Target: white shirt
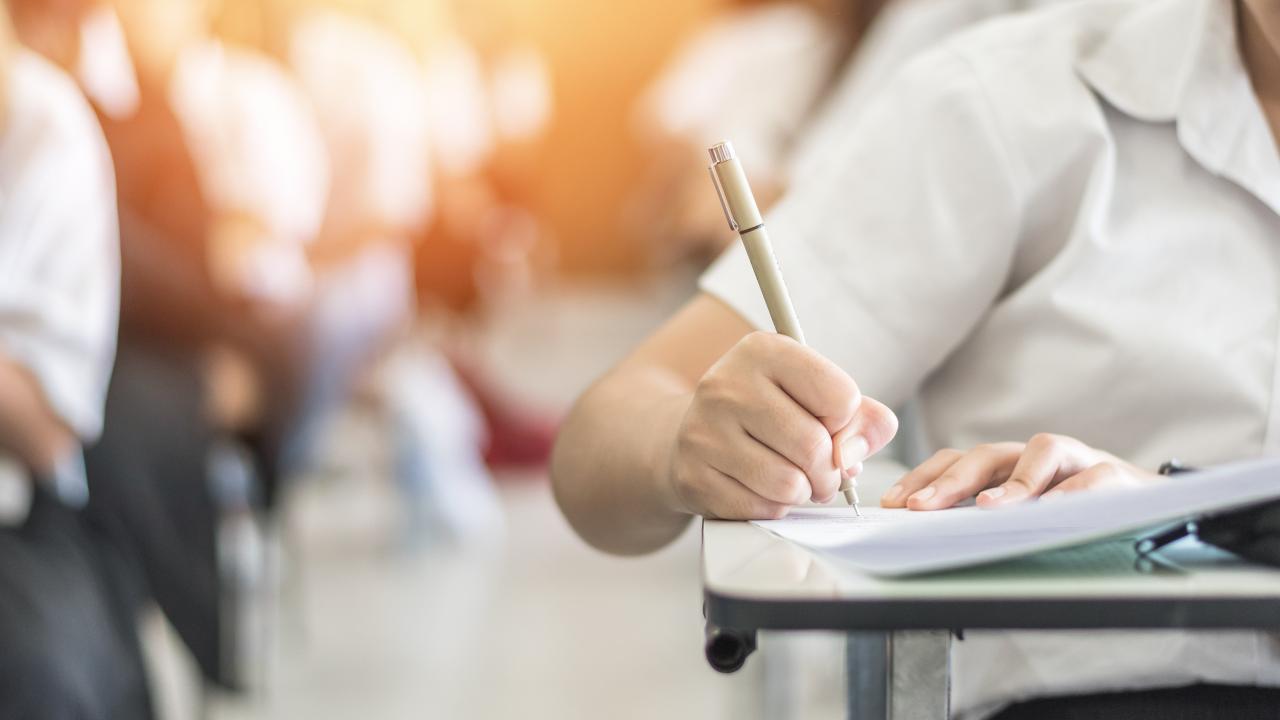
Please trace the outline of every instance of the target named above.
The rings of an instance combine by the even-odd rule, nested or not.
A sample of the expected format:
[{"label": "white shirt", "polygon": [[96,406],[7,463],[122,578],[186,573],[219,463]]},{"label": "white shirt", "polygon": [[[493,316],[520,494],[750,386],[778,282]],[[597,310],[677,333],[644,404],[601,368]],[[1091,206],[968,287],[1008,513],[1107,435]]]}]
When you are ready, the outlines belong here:
[{"label": "white shirt", "polygon": [[462,38],[450,36],[431,48],[424,63],[425,85],[428,101],[428,110],[435,160],[442,172],[449,175],[465,175],[477,171],[489,158],[494,149],[496,132],[487,82],[479,56]]},{"label": "white shirt", "polygon": [[190,147],[204,195],[215,212],[243,214],[260,222],[270,235],[270,241],[259,246],[244,285],[248,294],[286,301],[296,299],[311,287],[304,247],[318,236],[324,219],[330,184],[329,161],[322,135],[305,94],[284,68],[263,54],[213,41],[184,49],[172,76],[168,96]]},{"label": "white shirt", "polygon": [[0,348],[6,356],[22,364],[35,376],[54,411],[84,440],[94,440],[101,430],[104,399],[113,361],[118,312],[119,268],[114,176],[109,152],[91,109],[68,77],[35,54],[20,51],[14,59],[8,83],[7,115],[0,129]]},{"label": "white shirt", "polygon": [[[849,126],[822,166],[809,173],[768,218],[777,252],[809,342],[850,372],[866,393],[894,405],[918,392],[926,432],[936,447],[1026,438],[1039,430],[1067,434],[1151,468],[1173,455],[1199,466],[1278,451],[1280,442],[1280,155],[1237,52],[1233,4],[1225,0],[1091,0],[988,23],[911,62]],[[954,649],[953,706],[961,717],[984,717],[1013,700],[1044,695],[1207,682],[1280,685],[1280,640],[1263,632],[1155,632],[1087,633],[970,632]],[[703,290],[726,301],[758,327],[771,327],[744,253],[735,246],[702,278]]]},{"label": "white shirt", "polygon": [[75,75],[83,92],[99,110],[112,119],[121,120],[130,117],[137,110],[141,100],[137,75],[118,16],[112,7],[103,4],[87,11],[80,25],[80,44]]},{"label": "white shirt", "polygon": [[553,114],[553,94],[551,73],[544,56],[529,45],[512,45],[485,63],[473,47],[458,36],[451,34],[430,45],[424,63],[425,79],[433,153],[437,167],[445,175],[460,176],[477,172],[490,158],[499,142],[528,142],[544,132]]},{"label": "white shirt", "polygon": [[843,137],[849,121],[908,60],[923,51],[931,48],[951,34],[991,18],[1072,1],[1068,0],[894,0],[885,5],[859,44],[857,50],[822,104],[819,112],[805,128],[788,163],[792,177],[803,177],[812,167],[821,165],[828,144]]},{"label": "white shirt", "polygon": [[[70,78],[36,55],[22,50],[14,56],[7,84],[7,113],[0,127],[0,354],[20,364],[33,375],[54,412],[84,441],[94,440],[101,431],[106,390],[114,358],[119,292],[118,232],[114,177],[110,155],[94,114]],[[0,497],[13,498],[16,467],[0,458]],[[4,507],[0,515],[14,516],[13,507]]]},{"label": "white shirt", "polygon": [[683,46],[640,102],[638,120],[641,125],[655,125],[665,133],[683,138],[694,146],[706,147],[730,138],[755,176],[772,176],[781,169],[788,148],[810,115],[813,106],[835,68],[838,36],[814,11],[798,3],[772,3],[737,11],[715,22]]},{"label": "white shirt", "polygon": [[429,119],[424,76],[417,58],[396,37],[367,22],[332,11],[313,10],[295,24],[290,43],[290,64],[314,109],[334,168],[329,215],[331,224],[346,228],[378,222],[391,227],[410,229],[426,224],[431,205],[430,156],[428,145]]}]

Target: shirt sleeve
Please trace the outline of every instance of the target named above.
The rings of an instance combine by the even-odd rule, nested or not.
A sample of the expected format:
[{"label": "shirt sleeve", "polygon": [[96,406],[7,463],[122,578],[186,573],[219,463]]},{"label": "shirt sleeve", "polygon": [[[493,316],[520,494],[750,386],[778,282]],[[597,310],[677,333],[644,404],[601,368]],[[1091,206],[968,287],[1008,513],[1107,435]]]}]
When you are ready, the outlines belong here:
[{"label": "shirt sleeve", "polygon": [[[814,166],[767,218],[774,248],[809,343],[849,372],[866,392],[892,405],[910,398],[927,375],[963,342],[1000,294],[1008,276],[1019,236],[1021,183],[994,112],[972,67],[954,51],[945,47],[913,61],[849,125],[846,136],[822,164]],[[700,279],[701,290],[727,303],[757,328],[773,328],[743,248],[737,242]]]},{"label": "shirt sleeve", "polygon": [[[90,110],[66,83],[53,84],[63,95],[50,92],[47,82],[41,98],[63,101],[44,104],[42,122],[14,124],[32,130],[23,140],[30,151],[16,177],[15,191],[4,207],[21,220],[14,237],[0,238],[0,260],[5,280],[0,287],[0,352],[24,367],[35,377],[52,409],[85,441],[93,440],[100,434],[107,386],[114,357],[119,295],[118,227],[116,217],[115,189],[109,152]],[[20,104],[25,110],[35,102],[29,99]]]}]

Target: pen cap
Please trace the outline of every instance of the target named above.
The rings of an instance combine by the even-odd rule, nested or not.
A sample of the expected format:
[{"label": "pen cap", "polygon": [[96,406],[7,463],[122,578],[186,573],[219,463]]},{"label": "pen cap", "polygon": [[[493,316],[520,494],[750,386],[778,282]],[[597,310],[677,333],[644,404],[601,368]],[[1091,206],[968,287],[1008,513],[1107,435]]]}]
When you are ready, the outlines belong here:
[{"label": "pen cap", "polygon": [[711,172],[720,190],[726,213],[735,229],[740,232],[763,224],[763,219],[752,194],[744,171],[730,144],[724,141],[708,150],[712,163]]}]

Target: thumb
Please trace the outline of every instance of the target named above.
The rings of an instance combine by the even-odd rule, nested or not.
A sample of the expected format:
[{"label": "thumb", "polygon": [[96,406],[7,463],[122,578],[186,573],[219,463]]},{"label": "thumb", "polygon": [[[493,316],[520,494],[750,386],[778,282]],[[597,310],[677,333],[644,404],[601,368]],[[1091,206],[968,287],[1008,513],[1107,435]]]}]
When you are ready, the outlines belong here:
[{"label": "thumb", "polygon": [[833,436],[834,459],[836,466],[847,470],[883,449],[896,435],[899,425],[898,419],[892,410],[882,403],[869,397],[864,397],[851,422]]}]

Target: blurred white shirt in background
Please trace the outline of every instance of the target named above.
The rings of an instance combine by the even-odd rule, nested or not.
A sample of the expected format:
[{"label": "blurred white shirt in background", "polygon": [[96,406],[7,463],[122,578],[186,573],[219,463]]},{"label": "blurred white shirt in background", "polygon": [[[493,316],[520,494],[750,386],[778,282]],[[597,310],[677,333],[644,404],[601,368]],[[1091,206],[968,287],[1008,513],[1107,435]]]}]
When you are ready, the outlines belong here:
[{"label": "blurred white shirt in background", "polygon": [[554,103],[551,72],[543,55],[533,46],[516,44],[495,55],[488,64],[462,36],[452,36],[427,48],[424,64],[431,130],[437,166],[445,176],[463,176],[479,171],[489,160],[497,144],[502,141],[519,142],[535,139],[547,128],[552,116]]},{"label": "blurred white shirt in background", "polygon": [[285,69],[267,56],[247,49],[211,40],[184,50],[174,71],[169,90],[171,106],[183,126],[207,202],[216,214],[238,214],[257,220],[267,233],[248,265],[244,291],[251,296],[282,302],[293,302],[308,292],[312,282],[304,248],[320,234],[330,190],[330,166],[325,144],[308,99]]},{"label": "blurred white shirt in background", "polygon": [[289,56],[290,64],[314,108],[334,170],[328,222],[342,229],[373,222],[392,227],[414,229],[427,223],[431,208],[430,150],[428,140],[430,120],[425,81],[418,58],[398,38],[369,22],[339,12],[318,10],[303,15],[292,31]]},{"label": "blurred white shirt in background", "polygon": [[428,49],[424,65],[430,127],[437,165],[445,175],[466,175],[476,171],[489,159],[495,144],[495,131],[485,75],[479,56],[462,38],[453,36]]},{"label": "blurred white shirt in background", "polygon": [[83,92],[107,116],[119,120],[131,116],[138,108],[140,101],[140,90],[136,72],[118,16],[111,7],[104,5],[92,9],[86,13],[80,29],[80,46],[75,74]]},{"label": "blurred white shirt in background", "polygon": [[490,89],[496,133],[503,140],[517,142],[535,139],[544,131],[551,119],[553,105],[550,70],[543,56],[530,45],[517,45],[502,52],[495,60],[491,73]]},{"label": "blurred white shirt in background", "polygon": [[696,147],[706,147],[729,138],[746,161],[753,176],[774,177],[783,167],[791,144],[803,128],[834,70],[839,37],[817,13],[799,3],[773,3],[735,11],[713,22],[684,45],[641,100],[637,122],[643,128],[657,127],[663,134],[679,137]]}]

